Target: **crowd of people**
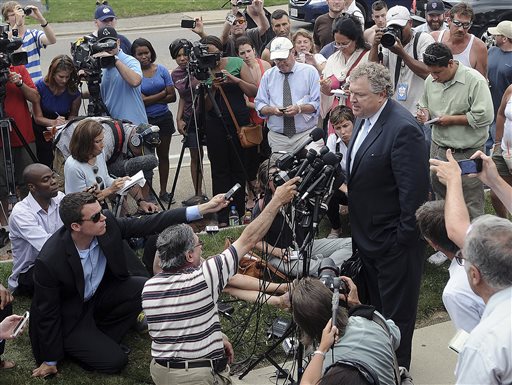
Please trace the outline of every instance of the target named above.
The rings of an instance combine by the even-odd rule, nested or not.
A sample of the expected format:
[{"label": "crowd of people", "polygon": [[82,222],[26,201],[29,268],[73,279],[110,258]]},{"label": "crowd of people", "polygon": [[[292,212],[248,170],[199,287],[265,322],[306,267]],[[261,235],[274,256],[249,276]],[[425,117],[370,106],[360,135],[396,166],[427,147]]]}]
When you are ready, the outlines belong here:
[{"label": "crowd of people", "polygon": [[[52,59],[46,75],[40,65],[41,49],[57,41],[51,26],[35,5],[27,13],[15,0],[2,3],[2,16],[10,26],[9,37],[20,37],[29,60],[26,65],[11,65],[6,85],[5,114],[13,120],[24,140],[11,135],[16,191],[0,161],[1,224],[8,224],[14,264],[6,289],[0,285],[0,354],[21,317],[12,315],[12,300],[19,295],[32,297],[29,333],[37,368],[31,374],[37,378],[55,375],[61,362],[69,356],[87,370],[115,374],[126,366],[130,349],[122,343],[123,336],[144,318],[152,341],[150,371],[155,384],[230,383],[228,364],[233,361],[233,348],[220,326],[217,302],[222,291],[249,301],[261,301],[260,291],[266,291],[265,300],[279,307],[289,306],[306,344],[316,347],[300,384],[369,383],[392,384],[408,376],[426,243],[438,252],[432,262],[451,261],[442,300],[456,328],[470,333],[455,370],[457,384],[511,384],[512,224],[507,218],[512,208],[512,21],[503,21],[488,30],[496,43],[491,49],[469,32],[475,16],[471,6],[463,1],[446,10],[443,1],[428,0],[425,23],[415,27],[408,8],[374,0],[371,10],[373,25],[365,30],[365,19],[353,0],[327,0],[329,12],[317,18],[312,33],[302,28],[294,32],[287,11],[279,9],[268,15],[261,0],[254,0],[244,9],[233,0],[220,36],[208,34],[202,18],[197,18],[191,30],[199,36],[198,46],[183,37],[172,41],[168,50],[178,66],[172,71],[158,63],[153,43],[142,37],[131,42],[116,30],[116,13],[106,2],[94,9],[95,30],[86,38],[115,47],[93,54],[93,60],[103,61],[99,95],[107,110],[108,117],[79,118],[80,101],[90,96],[79,91],[86,74],[64,53]],[[335,154],[336,181],[324,208],[332,228],[326,238],[316,239],[289,219],[283,208],[294,199],[303,180],[291,174],[285,183],[276,183],[281,171],[277,154],[315,155]],[[160,210],[156,203],[174,203],[168,188],[170,143],[177,129],[190,152],[193,189],[199,204],[172,210]],[[203,260],[201,240],[188,224],[213,213],[219,229],[231,222],[230,205],[241,215],[249,211],[253,220],[227,250]],[[332,294],[318,278],[319,267],[328,258],[337,266],[355,255],[360,260],[367,304],[360,304],[355,283],[348,277],[341,277],[348,289],[341,297],[348,307],[331,312]],[[253,248],[268,258],[266,262],[294,283],[285,289],[276,283],[264,287],[259,280],[236,273],[239,260]],[[204,146],[210,161],[213,199],[205,197],[203,164]],[[136,237],[146,237],[144,266],[125,240]],[[242,141],[242,128],[260,125],[260,143]],[[143,216],[126,217],[125,193],[132,197]],[[489,189],[496,216],[484,215],[484,185]],[[190,69],[191,53],[208,57],[208,66]],[[138,170],[144,171],[145,182],[124,190],[127,183]],[[339,214],[348,210],[351,236],[345,238]],[[308,258],[291,258],[306,241],[311,241]],[[458,161],[473,161],[477,168],[463,175]],[[158,167],[160,186],[157,194],[152,187],[153,168]],[[228,200],[224,194],[237,183],[243,190]],[[24,24],[28,16],[39,22],[41,28],[31,29]],[[0,359],[0,369],[14,367],[13,361]],[[168,104],[177,102],[177,113],[174,117]],[[13,196],[19,199],[7,216]],[[36,153],[38,162],[31,158],[28,149]],[[62,172],[62,186],[55,171]]]}]

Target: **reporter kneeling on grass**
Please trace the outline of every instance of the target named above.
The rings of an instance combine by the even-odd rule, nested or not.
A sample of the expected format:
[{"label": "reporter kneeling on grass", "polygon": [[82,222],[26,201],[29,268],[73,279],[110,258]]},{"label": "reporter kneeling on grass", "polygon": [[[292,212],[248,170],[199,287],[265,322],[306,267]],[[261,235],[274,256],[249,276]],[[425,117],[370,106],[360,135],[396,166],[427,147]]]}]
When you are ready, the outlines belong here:
[{"label": "reporter kneeling on grass", "polygon": [[204,261],[201,259],[202,245],[198,237],[188,225],[171,226],[161,233],[156,243],[162,271],[146,282],[142,295],[142,305],[148,321],[148,329],[152,342],[150,371],[153,380],[157,385],[166,384],[180,385],[185,384],[230,384],[228,363],[233,361],[233,349],[226,336],[222,333],[217,308],[218,296],[230,278],[237,272],[238,256],[247,253],[265,235],[281,207],[291,201],[295,195],[297,178],[293,178],[276,190],[274,196],[259,216],[248,225],[237,240],[225,251]]},{"label": "reporter kneeling on grass", "polygon": [[[395,385],[394,364],[394,352],[400,342],[400,331],[392,320],[387,320],[371,306],[361,305],[357,294],[357,288],[349,277],[341,277],[348,287],[349,292],[345,299],[349,309],[339,306],[334,327],[331,322],[332,312],[332,293],[319,279],[307,277],[295,282],[291,292],[293,317],[298,326],[304,333],[304,344],[309,345],[320,342],[307,367],[301,380],[301,385],[313,385],[342,384],[361,385],[368,384]],[[383,322],[382,326],[372,319],[372,315],[378,318]],[[383,329],[384,323],[388,329]]]}]

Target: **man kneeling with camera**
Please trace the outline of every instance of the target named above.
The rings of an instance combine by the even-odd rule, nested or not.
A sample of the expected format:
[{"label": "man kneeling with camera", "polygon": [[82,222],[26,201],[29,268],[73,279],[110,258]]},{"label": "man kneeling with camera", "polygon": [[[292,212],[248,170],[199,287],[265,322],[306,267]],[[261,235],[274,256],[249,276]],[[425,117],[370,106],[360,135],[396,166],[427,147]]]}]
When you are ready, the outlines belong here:
[{"label": "man kneeling with camera", "polygon": [[[303,342],[307,345],[318,344],[300,382],[301,385],[326,384],[369,384],[392,385],[396,384],[395,364],[396,360],[394,351],[400,344],[400,331],[392,320],[387,320],[372,307],[360,304],[357,292],[357,288],[350,278],[341,276],[340,295],[345,301],[348,308],[342,307],[333,308],[333,292],[319,279],[308,277],[295,281],[291,293],[293,316],[294,320],[303,333]],[[334,313],[335,320],[331,321]]]}]

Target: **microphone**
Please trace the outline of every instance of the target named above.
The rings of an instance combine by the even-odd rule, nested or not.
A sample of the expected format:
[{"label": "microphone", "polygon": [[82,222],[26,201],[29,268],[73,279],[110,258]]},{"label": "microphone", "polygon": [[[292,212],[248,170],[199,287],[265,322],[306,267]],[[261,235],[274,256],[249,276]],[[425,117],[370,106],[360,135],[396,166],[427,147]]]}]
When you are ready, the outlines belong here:
[{"label": "microphone", "polygon": [[317,152],[313,149],[309,149],[305,159],[302,162],[295,174],[295,176],[301,176],[306,169],[306,167],[310,164],[315,160],[317,156]]},{"label": "microphone", "polygon": [[323,162],[327,165],[335,166],[335,165],[339,164],[340,160],[336,154],[332,152],[325,153],[322,157]]},{"label": "microphone", "polygon": [[330,165],[326,165],[323,169],[321,175],[311,184],[307,190],[300,199],[299,201],[304,200],[322,183],[329,179],[331,175],[334,170],[334,167]]},{"label": "microphone", "polygon": [[286,154],[281,158],[276,161],[276,166],[280,169],[289,169],[293,163],[293,161],[297,156],[304,148],[304,147],[308,145],[314,141],[317,141],[323,138],[324,132],[322,128],[317,127],[311,131],[308,137],[304,138],[303,142],[299,145],[297,149],[290,154]]},{"label": "microphone", "polygon": [[310,166],[309,164],[309,171],[301,182],[297,190],[298,193],[302,193],[305,188],[306,188],[310,181],[315,175],[317,173],[321,170],[324,165],[324,163],[322,159],[318,158],[316,158]]}]

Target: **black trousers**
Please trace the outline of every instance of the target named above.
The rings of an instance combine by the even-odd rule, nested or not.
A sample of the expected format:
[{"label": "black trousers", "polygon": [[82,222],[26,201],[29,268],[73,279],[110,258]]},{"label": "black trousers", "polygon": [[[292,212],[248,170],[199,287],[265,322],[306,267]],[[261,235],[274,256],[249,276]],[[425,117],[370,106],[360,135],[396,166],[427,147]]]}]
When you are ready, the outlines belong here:
[{"label": "black trousers", "polygon": [[142,311],[141,294],[146,278],[132,276],[122,282],[110,277],[105,277],[92,298],[86,303],[82,317],[70,334],[64,337],[64,350],[66,354],[78,362],[84,369],[106,373],[117,373],[127,364],[128,358],[119,345],[122,338],[135,323],[137,315]]},{"label": "black trousers", "polygon": [[244,168],[244,149],[241,147],[235,127],[230,124],[227,125],[227,133],[221,120],[210,115],[209,114],[206,123],[206,135],[208,155],[211,165],[213,195],[226,192],[238,182],[242,187],[233,197],[233,202],[226,208],[217,213],[218,217],[219,223],[228,223],[229,206],[235,205],[239,216],[243,216],[245,209],[245,192],[246,174]]},{"label": "black trousers", "polygon": [[410,245],[395,245],[377,257],[369,257],[360,252],[364,267],[365,277],[367,284],[370,303],[387,319],[392,319],[399,328],[401,333],[401,343],[396,352],[399,365],[409,369],[411,359],[412,339],[415,325],[420,286],[423,269],[425,246],[424,242],[419,240]]},{"label": "black trousers", "polygon": [[330,200],[328,205],[327,216],[331,224],[332,229],[336,229],[336,230],[340,229],[341,225],[339,210],[339,206],[343,204],[344,205],[348,205],[348,200],[346,195],[338,189],[336,189],[333,194]]},{"label": "black trousers", "polygon": [[19,274],[18,279],[18,286],[13,294],[16,296],[25,296],[32,297],[34,292],[34,287],[33,270],[34,266],[32,266],[24,273]]}]

